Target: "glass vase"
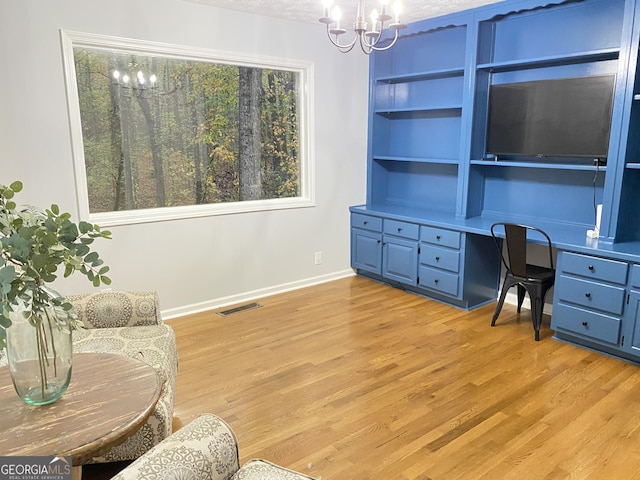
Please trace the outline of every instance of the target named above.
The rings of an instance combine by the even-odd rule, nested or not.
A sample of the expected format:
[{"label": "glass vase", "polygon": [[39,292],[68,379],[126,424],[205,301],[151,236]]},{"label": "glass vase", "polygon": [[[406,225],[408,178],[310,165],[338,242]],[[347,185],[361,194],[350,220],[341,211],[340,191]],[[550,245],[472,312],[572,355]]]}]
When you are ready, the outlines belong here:
[{"label": "glass vase", "polygon": [[70,382],[72,367],[72,337],[70,328],[56,321],[54,307],[47,307],[38,318],[26,319],[22,312],[15,312],[10,315],[12,325],[6,330],[7,352],[7,358],[10,370],[10,374],[17,394],[29,405],[43,405],[55,402],[64,394]]}]

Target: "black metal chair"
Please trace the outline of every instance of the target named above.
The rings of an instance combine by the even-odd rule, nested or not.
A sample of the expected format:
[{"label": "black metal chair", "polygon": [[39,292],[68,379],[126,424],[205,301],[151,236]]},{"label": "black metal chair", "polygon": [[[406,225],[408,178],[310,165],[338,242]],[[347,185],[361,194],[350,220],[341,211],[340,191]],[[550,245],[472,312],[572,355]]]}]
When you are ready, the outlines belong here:
[{"label": "black metal chair", "polygon": [[[549,289],[554,285],[555,271],[550,237],[543,230],[531,226],[511,223],[499,222],[491,225],[491,233],[501,256],[506,272],[500,296],[492,321],[491,326],[494,326],[502,308],[508,290],[512,287],[518,285],[518,301],[517,312],[520,313],[525,294],[530,294],[532,321],[535,332],[535,340],[539,342],[539,332],[541,324],[545,297]],[[534,231],[541,235],[540,239],[547,242],[549,257],[549,267],[527,264],[527,238],[529,233]],[[504,227],[506,247],[506,258],[502,247],[502,243],[497,233],[497,227]]]}]

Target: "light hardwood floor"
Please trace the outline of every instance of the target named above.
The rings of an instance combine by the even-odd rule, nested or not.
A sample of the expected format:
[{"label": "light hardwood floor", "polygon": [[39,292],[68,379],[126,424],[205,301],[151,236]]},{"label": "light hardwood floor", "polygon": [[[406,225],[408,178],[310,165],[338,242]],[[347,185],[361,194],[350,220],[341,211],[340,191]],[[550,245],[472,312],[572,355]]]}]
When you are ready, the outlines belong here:
[{"label": "light hardwood floor", "polygon": [[175,407],[176,428],[204,412],[213,412],[229,422],[239,437],[241,463],[258,456],[326,480],[481,479],[640,479],[640,367],[553,340],[546,317],[539,342],[535,342],[528,309],[518,316],[514,307],[506,304],[495,328],[489,327],[495,303],[467,313],[357,276],[262,299],[263,307],[225,317],[209,312],[167,321],[176,331],[180,360]]}]

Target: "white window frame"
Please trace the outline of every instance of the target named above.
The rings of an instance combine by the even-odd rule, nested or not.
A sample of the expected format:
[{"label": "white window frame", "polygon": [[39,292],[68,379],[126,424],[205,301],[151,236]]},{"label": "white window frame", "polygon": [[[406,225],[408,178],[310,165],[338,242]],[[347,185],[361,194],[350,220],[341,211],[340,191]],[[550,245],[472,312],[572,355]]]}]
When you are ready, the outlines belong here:
[{"label": "white window frame", "polygon": [[[182,46],[102,35],[60,30],[66,87],[79,215],[82,219],[105,226],[111,226],[250,212],[309,207],[315,206],[315,177],[313,110],[313,63],[308,61]],[[156,208],[94,213],[90,212],[79,101],[73,50],[74,46],[144,55],[152,55],[194,61],[235,65],[269,69],[293,71],[297,77],[300,155],[300,195],[295,197]]]}]

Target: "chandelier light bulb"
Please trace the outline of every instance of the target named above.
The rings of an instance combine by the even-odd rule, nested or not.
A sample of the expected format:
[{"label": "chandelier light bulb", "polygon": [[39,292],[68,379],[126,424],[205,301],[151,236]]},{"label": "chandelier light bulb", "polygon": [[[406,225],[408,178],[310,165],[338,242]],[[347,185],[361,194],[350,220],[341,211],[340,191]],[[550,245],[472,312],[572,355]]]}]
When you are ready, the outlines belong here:
[{"label": "chandelier light bulb", "polygon": [[374,8],[371,13],[370,15],[371,21],[371,31],[373,32],[377,32],[378,14],[377,10]]},{"label": "chandelier light bulb", "polygon": [[395,23],[399,24],[400,22],[400,15],[402,11],[402,6],[400,1],[396,1],[394,5]]},{"label": "chandelier light bulb", "polygon": [[152,86],[155,86],[156,81],[157,83],[157,78],[155,74],[152,74],[149,79],[151,83]]},{"label": "chandelier light bulb", "polygon": [[356,18],[353,24],[353,31],[354,35],[348,43],[344,43],[340,40],[342,35],[346,33],[346,29],[341,28],[340,23],[342,12],[338,6],[333,6],[332,0],[321,0],[324,8],[324,16],[320,18],[319,22],[326,25],[326,30],[329,41],[342,53],[347,53],[353,49],[355,45],[359,44],[363,52],[368,55],[374,51],[382,51],[387,50],[395,44],[399,37],[399,31],[407,27],[400,22],[401,7],[398,0],[394,6],[395,19],[388,10],[390,0],[380,0],[380,9],[375,9],[370,13],[371,27],[368,31],[365,10],[365,0],[357,0]]},{"label": "chandelier light bulb", "polygon": [[130,79],[129,75],[125,74],[122,77],[122,79],[123,83],[128,84],[128,83]]},{"label": "chandelier light bulb", "polygon": [[342,14],[342,13],[341,9],[337,6],[332,9],[331,14],[331,18],[334,20],[336,29],[340,29],[340,21]]},{"label": "chandelier light bulb", "polygon": [[119,80],[120,76],[120,72],[118,70],[114,70],[112,74],[112,75],[115,80]]}]

